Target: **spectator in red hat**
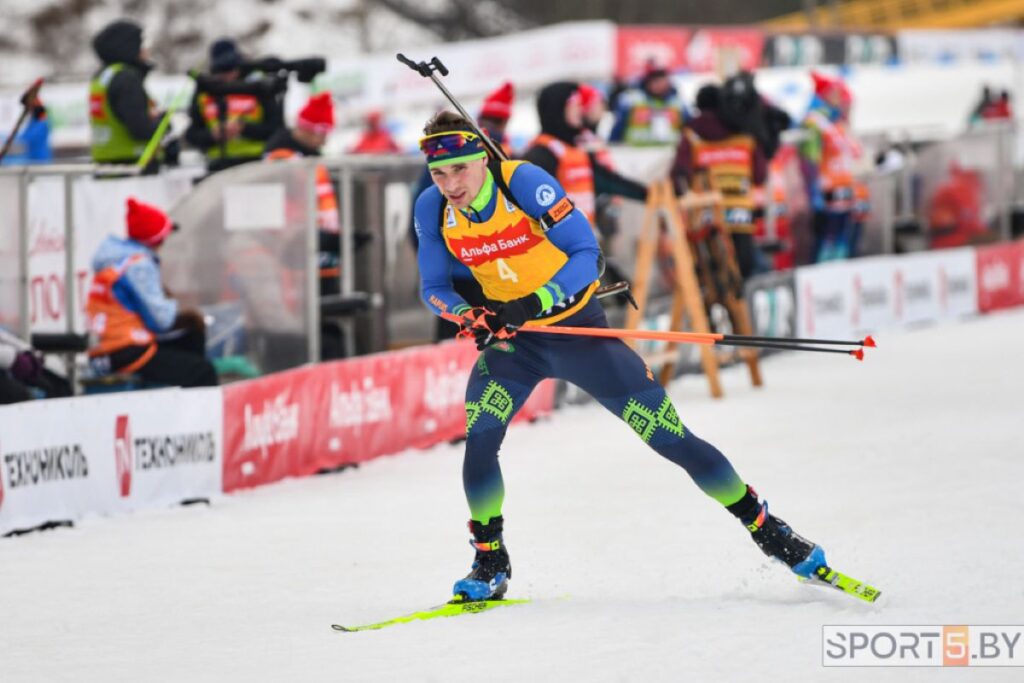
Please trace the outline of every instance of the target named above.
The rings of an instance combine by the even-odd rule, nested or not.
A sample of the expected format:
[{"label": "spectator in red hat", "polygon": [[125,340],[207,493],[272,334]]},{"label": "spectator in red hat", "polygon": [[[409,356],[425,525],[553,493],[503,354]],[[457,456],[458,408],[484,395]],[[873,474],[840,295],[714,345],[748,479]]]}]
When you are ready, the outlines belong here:
[{"label": "spectator in red hat", "polygon": [[860,230],[869,199],[863,186],[858,190],[855,174],[862,163],[863,155],[859,144],[850,131],[846,120],[852,101],[852,95],[842,79],[813,71],[811,75],[814,91],[807,113],[802,123],[804,138],[800,148],[805,183],[814,211],[814,237],[813,258],[815,262],[848,258],[856,255]]},{"label": "spectator in red hat", "polygon": [[511,115],[514,98],[514,85],[506,80],[501,86],[486,97],[482,105],[477,121],[480,128],[494,141],[502,146],[506,154],[511,157],[512,153],[508,138],[506,134],[507,125]]},{"label": "spectator in red hat", "polygon": [[[266,160],[274,160],[320,156],[323,147],[335,124],[333,100],[330,93],[324,92],[311,97],[300,111],[293,128],[281,130],[267,142]],[[320,296],[334,295],[340,293],[340,253],[341,249],[338,205],[333,182],[326,167],[321,164],[317,166],[318,234]],[[344,357],[343,335],[339,327],[331,321],[321,321],[321,356],[324,361]]]},{"label": "spectator in red hat", "polygon": [[[295,126],[290,129],[281,129],[268,140],[265,158],[285,158],[293,156],[319,156],[326,141],[335,126],[334,105],[330,93],[324,92],[312,96],[298,113]],[[279,150],[288,150],[292,153],[283,156]]]},{"label": "spectator in red hat", "polygon": [[604,94],[597,88],[585,83],[581,83],[574,97],[577,97],[582,113],[582,120],[581,132],[577,139],[578,146],[597,156],[600,162],[609,168],[613,168],[611,156],[605,141],[598,136],[597,129],[607,110]]},{"label": "spectator in red hat", "polygon": [[157,251],[176,226],[167,214],[157,207],[129,197],[126,207],[127,238],[108,236],[96,252],[92,265],[94,275],[86,306],[89,330],[95,341],[89,352],[91,366],[97,374],[121,373],[137,375],[151,384],[191,387],[217,385],[217,377],[212,365],[205,357],[205,326],[202,314],[195,310],[183,310],[162,286]]},{"label": "spectator in red hat", "polygon": [[365,118],[366,126],[359,141],[351,148],[350,153],[355,154],[391,154],[401,152],[400,148],[394,140],[384,123],[382,113],[378,111],[371,111]]},{"label": "spectator in red hat", "polygon": [[[322,148],[335,124],[333,100],[330,93],[324,92],[311,97],[298,114],[295,127],[288,129],[282,129],[268,141],[265,158],[272,160],[300,157],[313,157],[321,155]],[[317,172],[318,218],[320,229],[337,233],[339,228],[338,207],[333,187],[326,167],[319,165]]]}]

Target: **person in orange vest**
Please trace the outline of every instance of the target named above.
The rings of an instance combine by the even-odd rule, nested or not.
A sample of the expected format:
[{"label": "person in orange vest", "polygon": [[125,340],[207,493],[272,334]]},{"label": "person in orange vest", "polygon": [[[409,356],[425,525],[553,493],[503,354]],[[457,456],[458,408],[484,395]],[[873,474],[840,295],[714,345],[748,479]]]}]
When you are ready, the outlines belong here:
[{"label": "person in orange vest", "polygon": [[[533,141],[522,158],[546,171],[557,179],[576,207],[586,216],[602,247],[606,248],[616,231],[617,221],[598,220],[598,196],[611,197],[623,197],[645,202],[647,194],[646,186],[620,175],[607,164],[609,158],[581,146],[587,139],[586,104],[593,108],[592,93],[580,92],[580,84],[573,82],[555,82],[542,89],[537,97],[537,107],[542,131]],[[627,279],[613,261],[605,261],[607,281],[614,282]]]},{"label": "person in orange vest", "polygon": [[[672,173],[681,194],[690,191],[722,193],[722,225],[713,226],[724,230],[731,236],[740,272],[745,279],[758,270],[762,260],[753,239],[756,204],[754,189],[764,184],[767,174],[767,161],[765,151],[756,134],[762,116],[760,98],[749,74],[738,74],[720,86],[706,85],[697,94],[696,104],[699,114],[686,123],[678,149]],[[712,220],[705,223],[710,228]]]},{"label": "person in orange vest", "polygon": [[[208,171],[212,173],[237,165],[262,158],[267,140],[284,125],[281,106],[271,90],[254,88],[252,94],[237,94],[215,95],[198,89],[193,98],[190,109],[191,123],[185,134],[186,141],[193,147],[202,151],[206,154]],[[216,79],[225,83],[254,84],[260,75],[254,73],[247,79],[242,78],[243,57],[232,39],[223,38],[214,42],[210,47],[209,66],[210,74]]]},{"label": "person in orange vest", "polygon": [[522,158],[543,169],[556,178],[576,207],[594,224],[596,209],[596,194],[610,194],[642,201],[646,199],[646,187],[617,173],[579,146],[579,141],[585,125],[583,100],[578,82],[555,82],[543,88],[538,95],[537,106],[542,131],[532,142]]},{"label": "person in orange vest", "polygon": [[[322,148],[335,124],[333,100],[330,93],[324,92],[311,97],[299,113],[294,128],[282,128],[269,139],[266,146],[265,158],[272,160],[299,157],[311,157],[320,156]],[[339,230],[338,204],[332,183],[326,167],[318,164],[317,173],[318,224],[321,231],[338,234]]]},{"label": "person in orange vest", "polygon": [[807,135],[800,148],[805,181],[815,214],[814,224],[815,242],[813,258],[815,262],[847,258],[853,255],[856,247],[852,242],[855,236],[854,220],[855,198],[854,166],[857,155],[852,139],[841,127],[844,85],[840,79],[828,77],[811,71],[815,92],[802,125]]},{"label": "person in orange vest", "polygon": [[368,113],[365,120],[366,126],[358,142],[349,150],[351,154],[389,154],[398,153],[402,150],[393,139],[384,122],[382,113],[378,110]]},{"label": "person in orange vest", "polygon": [[[290,129],[282,129],[268,141],[266,159],[271,161],[300,157],[320,157],[322,148],[335,124],[333,99],[330,93],[324,92],[311,97],[298,114],[295,126]],[[328,296],[340,293],[340,253],[341,249],[338,204],[333,182],[326,166],[318,164],[316,168],[316,178],[318,233],[318,252],[320,296]],[[343,336],[339,327],[331,321],[321,321],[321,355],[324,360],[344,357]]]},{"label": "person in orange vest", "polygon": [[108,236],[94,255],[92,263],[94,274],[86,305],[89,332],[95,340],[88,353],[93,370],[98,374],[121,373],[138,375],[147,382],[188,387],[217,385],[218,381],[214,366],[205,358],[205,325],[203,315],[195,309],[182,309],[177,301],[168,295],[162,285],[157,252],[169,234],[177,227],[166,213],[154,206],[129,198],[126,207],[127,238]]}]

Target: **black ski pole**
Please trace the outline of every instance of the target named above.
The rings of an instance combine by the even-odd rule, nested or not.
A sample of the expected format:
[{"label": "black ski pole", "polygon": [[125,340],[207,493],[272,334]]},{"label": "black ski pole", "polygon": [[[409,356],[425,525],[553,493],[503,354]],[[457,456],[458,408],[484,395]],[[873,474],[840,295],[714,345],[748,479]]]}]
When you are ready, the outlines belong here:
[{"label": "black ski pole", "polygon": [[488,150],[494,158],[504,161],[509,160],[501,146],[494,143],[483,130],[479,128],[474,120],[454,97],[438,77],[436,73],[446,76],[450,72],[436,56],[429,62],[415,62],[398,52],[397,59],[422,76],[431,79],[460,115],[468,121],[474,133],[480,136]]},{"label": "black ski pole", "polygon": [[0,162],[6,156],[24,121],[27,117],[30,111],[32,103],[37,98],[39,90],[43,83],[43,79],[39,77],[23,94],[20,100],[23,108],[14,128],[8,136],[0,152]]}]

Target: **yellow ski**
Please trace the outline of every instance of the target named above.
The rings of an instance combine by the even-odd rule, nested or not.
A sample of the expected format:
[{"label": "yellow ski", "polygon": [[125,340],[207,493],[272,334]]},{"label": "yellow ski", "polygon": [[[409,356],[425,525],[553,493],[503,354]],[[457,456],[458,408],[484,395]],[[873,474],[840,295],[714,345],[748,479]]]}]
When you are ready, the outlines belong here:
[{"label": "yellow ski", "polygon": [[471,601],[465,601],[458,597],[445,604],[425,610],[415,612],[384,621],[370,624],[355,626],[345,626],[338,624],[333,624],[332,629],[339,632],[352,632],[381,629],[389,626],[421,620],[427,620],[442,617],[458,616],[464,614],[483,612],[501,606],[528,603],[529,599],[510,599]]},{"label": "yellow ski", "polygon": [[800,580],[813,584],[830,586],[851,596],[873,604],[881,594],[880,590],[846,575],[836,571],[824,564],[816,569],[812,578]]}]

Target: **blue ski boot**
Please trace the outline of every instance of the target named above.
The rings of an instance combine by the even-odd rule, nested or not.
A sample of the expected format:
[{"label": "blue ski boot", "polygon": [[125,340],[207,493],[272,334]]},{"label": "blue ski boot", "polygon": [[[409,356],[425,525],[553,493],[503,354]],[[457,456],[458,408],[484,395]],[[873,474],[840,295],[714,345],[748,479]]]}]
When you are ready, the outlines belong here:
[{"label": "blue ski boot", "polygon": [[494,600],[501,599],[506,592],[511,574],[510,559],[502,537],[503,517],[499,516],[490,519],[487,525],[471,520],[468,524],[473,537],[470,543],[477,551],[469,574],[454,584],[453,593],[456,598],[460,597],[466,601]]},{"label": "blue ski boot", "polygon": [[765,554],[784,563],[797,575],[806,579],[811,578],[818,567],[827,565],[824,550],[818,545],[796,534],[785,521],[769,513],[767,502],[758,502],[756,491],[748,485],[746,495],[739,501],[727,507],[729,511],[740,519],[751,533],[753,540]]}]

